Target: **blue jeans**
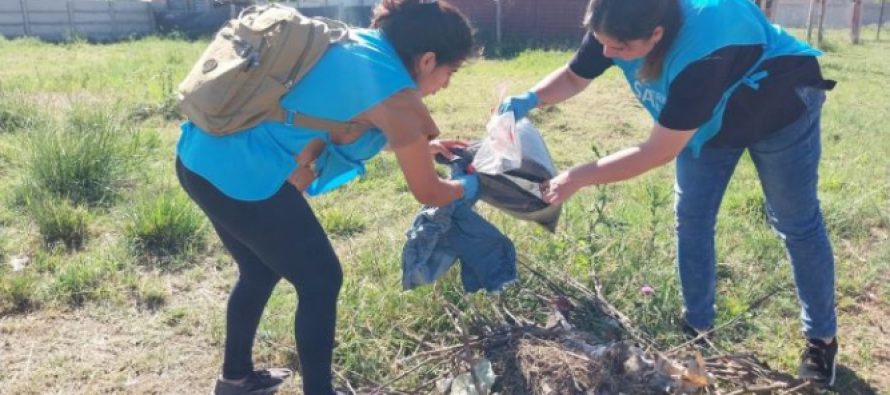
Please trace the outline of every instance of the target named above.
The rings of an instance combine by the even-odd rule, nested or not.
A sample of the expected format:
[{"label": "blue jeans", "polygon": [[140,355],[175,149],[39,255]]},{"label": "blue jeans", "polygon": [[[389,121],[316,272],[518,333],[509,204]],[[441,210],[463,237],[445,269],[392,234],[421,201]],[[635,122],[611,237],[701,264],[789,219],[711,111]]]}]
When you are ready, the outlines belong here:
[{"label": "blue jeans", "polygon": [[[825,96],[824,91],[814,88],[801,88],[799,94],[807,108],[799,120],[747,147],[757,170],[766,201],[769,220],[773,228],[784,242],[792,265],[802,314],[803,329],[806,336],[812,338],[830,338],[836,335],[834,258],[823,220],[817,195],[818,167],[821,149],[820,138],[820,115]],[[676,229],[678,240],[678,264],[685,310],[685,319],[694,328],[703,329],[713,325],[716,288],[715,228],[717,215],[726,187],[745,148],[718,148],[705,146],[698,159],[685,149],[677,159],[676,191]]]}]

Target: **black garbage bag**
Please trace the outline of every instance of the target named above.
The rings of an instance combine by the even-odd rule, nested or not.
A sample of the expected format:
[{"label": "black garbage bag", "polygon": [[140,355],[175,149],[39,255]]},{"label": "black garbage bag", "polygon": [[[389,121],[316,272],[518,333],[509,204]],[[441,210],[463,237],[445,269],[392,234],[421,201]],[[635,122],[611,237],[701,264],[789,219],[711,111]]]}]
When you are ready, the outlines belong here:
[{"label": "black garbage bag", "polygon": [[[487,174],[479,172],[480,184],[479,199],[495,207],[518,219],[537,223],[554,233],[561,214],[562,204],[550,205],[544,201],[542,184],[556,175],[556,171],[542,138],[531,124],[522,125],[528,121],[523,120],[517,125],[518,135],[522,142],[522,154],[520,167],[497,174]],[[471,165],[480,151],[483,142],[473,142],[466,150],[460,149],[454,151],[458,158],[448,161],[441,157],[437,158],[440,163],[447,163],[472,172]]]}]

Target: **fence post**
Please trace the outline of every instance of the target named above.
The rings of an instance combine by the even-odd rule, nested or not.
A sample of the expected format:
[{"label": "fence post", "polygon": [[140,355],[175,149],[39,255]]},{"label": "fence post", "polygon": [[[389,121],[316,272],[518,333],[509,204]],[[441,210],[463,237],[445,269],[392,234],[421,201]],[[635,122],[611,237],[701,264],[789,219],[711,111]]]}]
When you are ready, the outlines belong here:
[{"label": "fence post", "polygon": [[852,40],[853,44],[859,44],[860,40],[861,17],[862,5],[862,0],[853,0],[853,8],[851,26],[851,30]]},{"label": "fence post", "polygon": [[67,0],[66,2],[68,18],[69,32],[73,39],[77,35],[76,26],[74,20],[73,13],[74,15],[72,0]]},{"label": "fence post", "polygon": [[773,0],[769,2],[767,13],[768,18],[771,22],[775,23],[776,19],[776,13],[778,8],[778,4],[780,0]]},{"label": "fence post", "polygon": [[820,0],[821,4],[820,17],[819,15],[818,37],[818,41],[817,46],[821,49],[824,37],[824,24],[827,4],[827,0]]},{"label": "fence post", "polygon": [[878,27],[877,32],[876,41],[880,41],[880,34],[881,28],[883,24],[884,10],[884,5],[885,7],[886,0],[882,0],[878,23]]},{"label": "fence post", "polygon": [[807,24],[807,42],[812,44],[812,33],[814,20],[815,16],[815,12],[816,4],[819,0],[810,0]]},{"label": "fence post", "polygon": [[30,22],[29,17],[29,12],[27,6],[27,0],[20,0],[20,3],[22,11],[22,18],[24,27],[25,35],[27,36],[31,36]]},{"label": "fence post", "polygon": [[158,31],[158,27],[157,22],[155,18],[155,14],[152,3],[149,2],[145,4],[148,6],[146,8],[150,24],[151,34],[156,34]]},{"label": "fence post", "polygon": [[496,41],[498,45],[501,45],[502,39],[502,5],[501,0],[494,0],[496,4]]}]

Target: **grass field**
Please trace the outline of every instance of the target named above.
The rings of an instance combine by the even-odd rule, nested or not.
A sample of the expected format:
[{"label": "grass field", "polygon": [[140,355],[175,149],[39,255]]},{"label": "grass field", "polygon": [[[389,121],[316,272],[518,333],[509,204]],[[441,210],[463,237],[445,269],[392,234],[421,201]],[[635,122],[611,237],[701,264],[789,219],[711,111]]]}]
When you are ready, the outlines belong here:
[{"label": "grass field", "polygon": [[[221,365],[224,303],[237,271],[203,216],[180,191],[172,169],[179,119],[171,93],[206,43],[153,38],[101,46],[81,42],[53,45],[30,40],[0,41],[0,367],[0,394],[75,393],[206,393]],[[849,45],[845,32],[830,32],[823,61],[824,75],[839,82],[825,106],[820,193],[837,260],[837,286],[841,349],[838,393],[890,393],[890,201],[890,97],[890,40]],[[399,360],[412,353],[461,342],[457,325],[442,309],[450,302],[472,316],[496,315],[498,305],[534,317],[542,307],[532,295],[548,291],[523,267],[520,282],[501,296],[463,295],[456,270],[434,285],[406,293],[401,290],[400,253],[406,231],[419,207],[410,195],[391,154],[372,161],[366,178],[311,202],[334,243],[344,267],[345,281],[341,292],[335,361],[339,380],[386,382],[408,369]],[[556,277],[568,275],[589,286],[598,277],[606,297],[664,350],[683,342],[679,327],[681,301],[674,263],[672,165],[635,180],[583,191],[567,204],[556,235],[512,219],[481,203],[478,210],[514,241],[521,256],[536,270]],[[794,373],[803,344],[791,272],[782,244],[766,223],[763,197],[752,165],[746,157],[739,166],[724,200],[718,227],[718,324],[734,322],[716,335],[717,346],[730,352],[752,352],[780,371]],[[532,115],[560,168],[601,156],[644,139],[651,124],[616,70],[611,70],[578,98]],[[569,59],[572,51],[528,50],[510,58],[477,59],[453,78],[450,88],[427,101],[445,137],[480,138],[499,83],[507,82],[511,93],[520,92]],[[255,353],[258,365],[294,365],[293,314],[296,297],[291,287],[281,283],[272,297],[258,335]],[[432,367],[417,370],[393,384],[408,389],[440,372]],[[648,298],[640,293],[642,285],[651,285],[656,293]],[[752,303],[775,291],[761,305]]]}]

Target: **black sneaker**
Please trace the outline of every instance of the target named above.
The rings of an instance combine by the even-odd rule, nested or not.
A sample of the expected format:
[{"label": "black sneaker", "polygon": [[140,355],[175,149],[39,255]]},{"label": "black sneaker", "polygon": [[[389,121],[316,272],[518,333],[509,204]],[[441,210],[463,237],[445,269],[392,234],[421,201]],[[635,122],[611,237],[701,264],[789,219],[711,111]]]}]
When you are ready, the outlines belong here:
[{"label": "black sneaker", "polygon": [[807,347],[802,356],[799,371],[799,377],[804,380],[809,380],[815,383],[828,386],[833,386],[835,381],[836,371],[836,357],[838,349],[838,343],[836,339],[829,344],[825,344],[821,339],[808,339]]},{"label": "black sneaker", "polygon": [[699,337],[702,334],[710,331],[714,327],[710,327],[703,329],[697,329],[693,327],[687,322],[683,319],[682,331],[687,340],[691,340],[695,339],[694,343],[700,346],[704,346],[708,345],[707,340],[710,334]]},{"label": "black sneaker", "polygon": [[292,371],[288,369],[280,368],[255,371],[248,375],[243,383],[239,384],[234,384],[218,379],[217,380],[213,395],[263,395],[274,394],[282,383],[292,375]]}]

